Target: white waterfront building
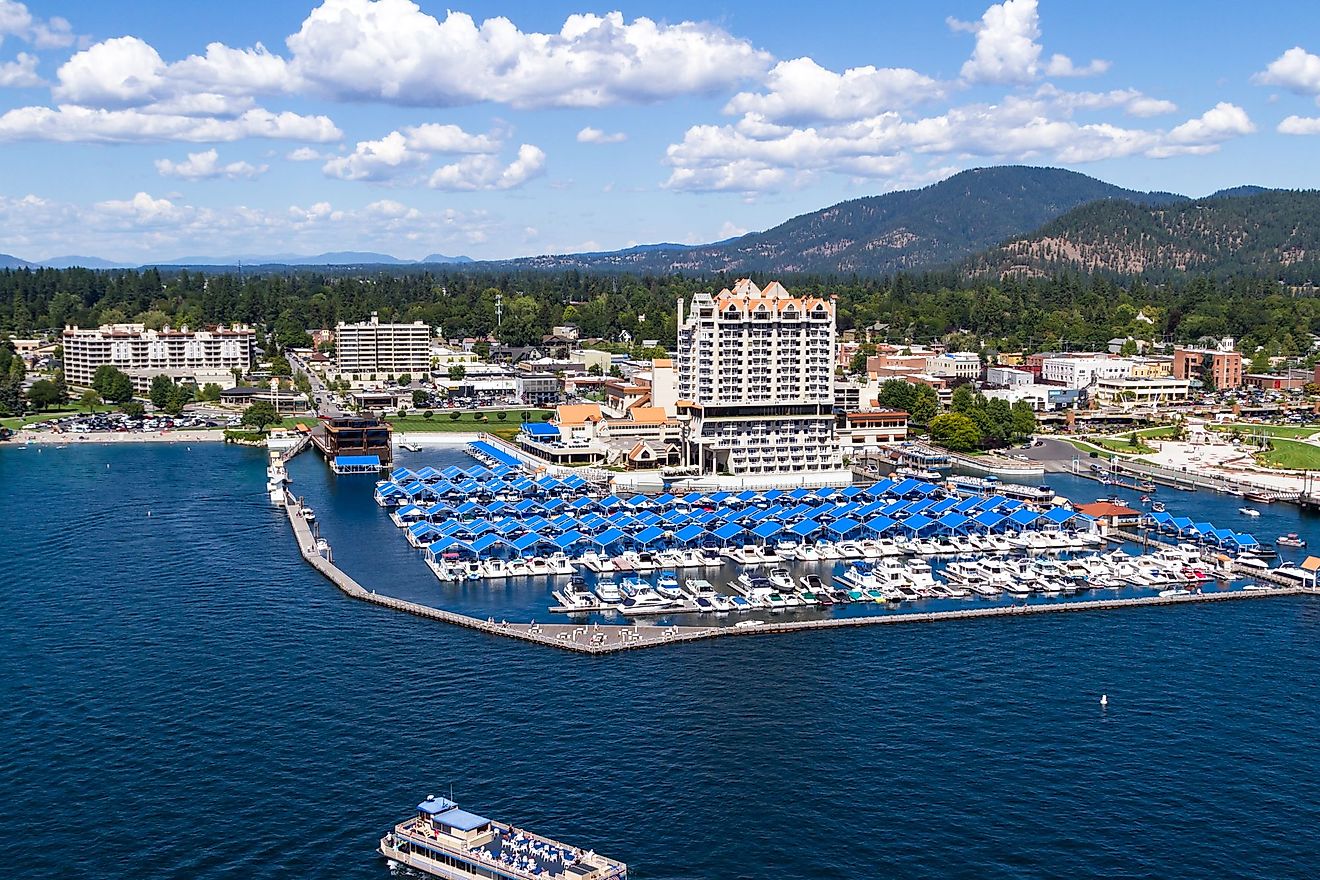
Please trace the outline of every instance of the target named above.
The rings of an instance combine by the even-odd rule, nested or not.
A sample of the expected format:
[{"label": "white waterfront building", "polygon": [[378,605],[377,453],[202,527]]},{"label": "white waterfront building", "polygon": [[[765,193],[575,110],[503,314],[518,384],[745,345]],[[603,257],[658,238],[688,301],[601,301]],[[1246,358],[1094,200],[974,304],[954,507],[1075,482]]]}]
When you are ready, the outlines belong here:
[{"label": "white waterfront building", "polygon": [[1068,388],[1079,389],[1092,385],[1097,380],[1119,379],[1131,376],[1133,361],[1123,358],[1093,357],[1084,357],[1064,356],[1046,358],[1042,363],[1042,380],[1048,384],[1061,385]]},{"label": "white waterfront building", "polygon": [[685,429],[686,460],[700,467],[701,473],[742,478],[746,485],[781,483],[826,485],[847,482],[834,422],[833,362],[836,340],[835,301],[818,297],[793,297],[776,281],[761,289],[746,278],[715,295],[696,294],[685,317],[683,301],[678,303],[678,410]]},{"label": "white waterfront building", "polygon": [[375,375],[381,378],[403,374],[425,376],[430,372],[431,350],[431,328],[423,322],[401,324],[381,323],[374,312],[368,322],[350,324],[340,323],[335,327],[336,366],[339,374],[352,376]]},{"label": "white waterfront building", "polygon": [[245,325],[198,330],[163,328],[159,330],[147,329],[143,324],[115,324],[92,328],[67,327],[62,334],[63,366],[67,383],[73,388],[89,388],[97,368],[110,364],[130,376],[137,394],[146,394],[155,375],[166,375],[176,381],[193,381],[200,385],[212,382],[225,388],[234,386],[233,367],[247,372],[252,363],[256,331]]}]

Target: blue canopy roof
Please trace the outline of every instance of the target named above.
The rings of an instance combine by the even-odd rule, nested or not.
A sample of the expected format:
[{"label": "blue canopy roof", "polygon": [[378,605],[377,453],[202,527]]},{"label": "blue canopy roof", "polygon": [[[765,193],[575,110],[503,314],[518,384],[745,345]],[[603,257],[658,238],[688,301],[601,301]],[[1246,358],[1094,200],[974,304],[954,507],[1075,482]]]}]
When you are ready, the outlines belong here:
[{"label": "blue canopy roof", "polygon": [[884,515],[892,516],[906,510],[910,502],[900,500],[891,502],[883,508]]},{"label": "blue canopy roof", "polygon": [[658,507],[671,505],[677,500],[673,494],[665,493],[652,499],[652,504]]},{"label": "blue canopy roof", "polygon": [[920,484],[917,480],[908,478],[902,481],[892,488],[892,493],[899,496],[905,496],[915,491]]},{"label": "blue canopy roof", "polygon": [[577,474],[573,474],[562,478],[560,481],[564,487],[571,489],[580,489],[587,485],[587,480]]},{"label": "blue canopy roof", "polygon": [[1149,514],[1150,519],[1159,524],[1165,524],[1170,522],[1174,519],[1173,515],[1165,512],[1154,512]]},{"label": "blue canopy roof", "polygon": [[811,519],[807,519],[789,527],[788,531],[793,534],[801,537],[805,537],[815,533],[822,528],[821,524]]},{"label": "blue canopy roof", "polygon": [[614,495],[610,495],[600,500],[600,506],[605,509],[622,506],[625,502],[620,498]]},{"label": "blue canopy roof", "polygon": [[1005,519],[1005,515],[994,511],[982,511],[972,519],[976,524],[988,528],[992,528],[997,525]]},{"label": "blue canopy roof", "polygon": [[854,511],[854,515],[860,518],[865,518],[880,511],[886,506],[884,502],[876,500],[865,504]]},{"label": "blue canopy roof", "polygon": [[689,505],[695,505],[703,502],[707,500],[707,496],[699,492],[692,492],[682,497],[682,501]]},{"label": "blue canopy roof", "polygon": [[865,488],[860,486],[853,485],[844,488],[839,492],[844,498],[848,498],[850,499],[862,494],[865,492]]},{"label": "blue canopy roof", "polygon": [[751,490],[746,490],[736,494],[734,497],[738,500],[746,503],[754,500],[759,497],[759,493]]},{"label": "blue canopy roof", "polygon": [[940,526],[952,530],[960,530],[970,519],[963,514],[951,511],[944,514],[937,521]]},{"label": "blue canopy roof", "polygon": [[914,532],[917,532],[935,522],[928,517],[920,514],[916,514],[899,521],[900,525]]},{"label": "blue canopy roof", "polygon": [[1191,529],[1193,528],[1193,521],[1187,517],[1173,517],[1169,523],[1181,531]]},{"label": "blue canopy roof", "polygon": [[520,551],[523,551],[539,543],[547,542],[547,539],[535,532],[531,532],[514,539],[510,542],[513,547]]},{"label": "blue canopy roof", "polygon": [[753,535],[762,539],[768,539],[773,537],[783,531],[783,527],[781,523],[772,521],[762,523],[751,530]]},{"label": "blue canopy roof", "polygon": [[434,821],[461,831],[472,831],[483,827],[489,824],[490,820],[456,807],[447,811],[434,816]]},{"label": "blue canopy roof", "polygon": [[575,510],[580,511],[593,507],[596,503],[595,500],[587,496],[581,496],[568,502],[569,506]]},{"label": "blue canopy roof", "polygon": [[1199,534],[1204,535],[1214,534],[1214,526],[1208,522],[1198,522],[1193,527]]},{"label": "blue canopy roof", "polygon": [[944,513],[955,507],[959,500],[951,497],[938,500],[928,508],[927,512],[932,514],[937,513]]},{"label": "blue canopy roof", "polygon": [[675,533],[675,538],[684,543],[689,543],[700,538],[706,534],[706,530],[696,524],[684,526]]},{"label": "blue canopy roof", "polygon": [[718,491],[709,496],[709,500],[713,503],[718,504],[732,497],[731,493],[722,491]]},{"label": "blue canopy roof", "polygon": [[562,551],[566,551],[576,544],[577,544],[587,539],[578,531],[574,530],[566,532],[562,535],[556,538],[552,539],[552,543]]},{"label": "blue canopy roof", "polygon": [[635,540],[641,544],[648,545],[657,541],[663,538],[665,533],[664,530],[654,526],[651,526],[644,529],[635,536]]},{"label": "blue canopy roof", "polygon": [[1056,524],[1061,524],[1076,516],[1075,512],[1063,507],[1053,507],[1042,515],[1040,519]]},{"label": "blue canopy roof", "polygon": [[895,487],[896,483],[891,479],[886,478],[874,484],[866,489],[866,492],[870,497],[877,498],[889,492]]},{"label": "blue canopy roof", "polygon": [[735,523],[727,523],[714,531],[714,535],[722,540],[728,540],[744,532],[743,527]]},{"label": "blue canopy roof", "polygon": [[625,533],[615,528],[611,528],[592,538],[593,542],[603,547],[617,542],[627,537]]},{"label": "blue canopy roof", "polygon": [[811,490],[804,488],[796,488],[788,492],[789,498],[796,500],[800,500],[808,496],[813,494]]},{"label": "blue canopy roof", "polygon": [[399,467],[390,472],[390,479],[396,482],[402,482],[410,479],[415,475],[410,469],[403,467]]},{"label": "blue canopy roof", "polygon": [[418,811],[433,816],[455,808],[457,804],[451,800],[441,797],[432,797],[418,805]]},{"label": "blue canopy roof", "polygon": [[491,546],[495,544],[501,543],[504,539],[493,533],[489,533],[478,538],[469,545],[472,550],[479,553],[487,549]]},{"label": "blue canopy roof", "polygon": [[1026,508],[1024,508],[1009,515],[1007,519],[1015,525],[1024,526],[1032,524],[1041,516],[1034,511]]},{"label": "blue canopy roof", "polygon": [[766,492],[762,493],[762,497],[767,501],[774,501],[787,494],[784,490],[773,489]]},{"label": "blue canopy roof", "polygon": [[962,499],[955,504],[953,509],[962,512],[968,511],[979,507],[983,499],[976,496]]},{"label": "blue canopy roof", "polygon": [[341,455],[335,457],[335,466],[368,467],[380,467],[380,457],[373,455]]},{"label": "blue canopy roof", "polygon": [[896,525],[895,520],[882,516],[875,516],[864,521],[863,528],[878,535],[884,534]]},{"label": "blue canopy roof", "polygon": [[849,518],[845,518],[827,525],[827,530],[838,535],[845,535],[850,533],[859,527],[862,524],[857,520]]},{"label": "blue canopy roof", "polygon": [[547,422],[530,422],[523,422],[522,430],[529,435],[535,437],[560,437],[560,432],[558,427]]}]

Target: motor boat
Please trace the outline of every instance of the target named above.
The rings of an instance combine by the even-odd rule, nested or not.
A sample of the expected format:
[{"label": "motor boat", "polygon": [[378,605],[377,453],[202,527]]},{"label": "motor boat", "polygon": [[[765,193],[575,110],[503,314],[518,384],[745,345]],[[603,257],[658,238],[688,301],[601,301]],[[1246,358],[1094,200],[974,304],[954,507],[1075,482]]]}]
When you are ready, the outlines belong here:
[{"label": "motor boat", "polygon": [[597,597],[605,604],[617,604],[622,601],[623,595],[618,583],[611,578],[602,578],[597,580],[594,592]]},{"label": "motor boat", "polygon": [[780,567],[772,568],[768,573],[768,578],[775,587],[784,590],[791,590],[794,585],[792,577],[788,569]]},{"label": "motor boat", "polygon": [[677,576],[673,572],[667,571],[660,575],[654,587],[655,591],[664,598],[670,600],[676,600],[681,598],[682,593]]},{"label": "motor boat", "polygon": [[1258,517],[1261,515],[1259,511],[1252,508],[1245,507],[1241,507],[1238,512],[1245,516],[1254,517]]}]

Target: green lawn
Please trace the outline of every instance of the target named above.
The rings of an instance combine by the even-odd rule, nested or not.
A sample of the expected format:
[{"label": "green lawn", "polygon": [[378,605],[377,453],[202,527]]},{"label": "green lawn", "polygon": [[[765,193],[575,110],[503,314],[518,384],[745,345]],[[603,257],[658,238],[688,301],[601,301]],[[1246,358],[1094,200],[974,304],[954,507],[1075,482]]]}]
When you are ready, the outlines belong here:
[{"label": "green lawn", "polygon": [[517,433],[523,421],[522,413],[530,413],[530,421],[544,421],[545,416],[551,414],[552,410],[530,408],[505,411],[506,419],[500,420],[496,411],[479,413],[485,418],[477,419],[477,413],[466,411],[459,413],[458,419],[452,418],[454,410],[439,410],[430,419],[411,411],[407,417],[385,416],[395,432],[474,432],[487,431],[498,434]]},{"label": "green lawn", "polygon": [[1273,449],[1255,454],[1256,462],[1269,467],[1295,469],[1320,470],[1320,446],[1288,439],[1273,439],[1272,443]]},{"label": "green lawn", "polygon": [[1213,426],[1209,429],[1218,432],[1229,433],[1234,428],[1238,428],[1244,437],[1263,434],[1268,437],[1290,439],[1307,438],[1320,432],[1320,427],[1312,426],[1304,426],[1257,424],[1236,424],[1228,425]]}]

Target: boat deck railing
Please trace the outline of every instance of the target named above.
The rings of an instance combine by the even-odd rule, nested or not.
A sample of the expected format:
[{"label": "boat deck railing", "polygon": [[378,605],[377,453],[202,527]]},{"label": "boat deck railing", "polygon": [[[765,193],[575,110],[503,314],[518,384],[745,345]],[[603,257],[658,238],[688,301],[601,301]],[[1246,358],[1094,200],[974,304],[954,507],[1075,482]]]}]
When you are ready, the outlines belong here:
[{"label": "boat deck railing", "polygon": [[[423,820],[415,817],[395,826],[395,834],[403,840],[412,840],[482,865],[497,867],[499,871],[531,880],[548,880],[556,876],[545,871],[537,874],[516,865],[481,857],[489,854],[485,844],[469,847],[454,842],[428,828]],[[595,880],[626,876],[626,865],[610,858],[501,822],[491,821],[491,825],[499,834],[502,846],[518,836],[571,853],[575,862],[595,869],[589,877]],[[558,876],[573,876],[566,872]]]}]

